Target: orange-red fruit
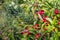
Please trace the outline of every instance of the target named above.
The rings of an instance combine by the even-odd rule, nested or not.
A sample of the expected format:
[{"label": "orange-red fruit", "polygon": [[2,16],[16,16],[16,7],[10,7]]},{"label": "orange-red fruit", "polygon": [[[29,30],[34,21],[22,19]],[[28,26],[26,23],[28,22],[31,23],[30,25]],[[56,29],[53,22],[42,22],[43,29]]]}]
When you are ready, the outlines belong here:
[{"label": "orange-red fruit", "polygon": [[45,25],[48,26],[48,24]]},{"label": "orange-red fruit", "polygon": [[39,33],[38,33],[34,35],[36,36],[34,37],[39,38],[41,34]]},{"label": "orange-red fruit", "polygon": [[22,30],[21,34],[25,34],[24,30],[23,32]]},{"label": "orange-red fruit", "polygon": [[59,12],[60,11],[56,8],[54,11],[55,14],[58,14]]},{"label": "orange-red fruit", "polygon": [[36,24],[34,25],[37,27],[40,25]]},{"label": "orange-red fruit", "polygon": [[48,18],[48,16],[44,16],[46,17],[43,17],[43,22],[47,22],[46,18]]},{"label": "orange-red fruit", "polygon": [[40,10],[36,13],[42,15],[44,14],[44,10]]},{"label": "orange-red fruit", "polygon": [[30,32],[28,32],[28,35],[30,35]]},{"label": "orange-red fruit", "polygon": [[58,23],[60,26],[60,21]]},{"label": "orange-red fruit", "polygon": [[29,30],[25,30],[27,29],[24,30],[20,33],[23,34],[28,33],[29,35]]},{"label": "orange-red fruit", "polygon": [[37,30],[40,30],[42,28],[37,28]]},{"label": "orange-red fruit", "polygon": [[33,25],[32,28],[35,28]]}]

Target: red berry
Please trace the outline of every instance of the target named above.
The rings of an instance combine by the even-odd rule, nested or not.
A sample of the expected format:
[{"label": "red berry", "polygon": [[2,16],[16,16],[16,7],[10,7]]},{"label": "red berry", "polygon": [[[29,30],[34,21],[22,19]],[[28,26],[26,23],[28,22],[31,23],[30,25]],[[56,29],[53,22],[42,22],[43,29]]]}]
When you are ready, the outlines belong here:
[{"label": "red berry", "polygon": [[35,28],[35,26],[32,26],[32,28]]},{"label": "red berry", "polygon": [[30,32],[28,32],[28,35],[30,35]]},{"label": "red berry", "polygon": [[40,30],[42,28],[37,28],[37,30]]},{"label": "red berry", "polygon": [[47,22],[47,21],[43,19],[43,22]]},{"label": "red berry", "polygon": [[40,25],[36,24],[34,25],[37,27]]},{"label": "red berry", "polygon": [[58,14],[59,12],[58,8],[57,10],[56,8],[54,11],[55,14]]},{"label": "red berry", "polygon": [[48,26],[48,24],[45,25]]},{"label": "red berry", "polygon": [[30,32],[26,29],[22,31],[21,34],[24,34]]},{"label": "red berry", "polygon": [[47,22],[46,18],[48,18],[48,16],[44,16],[46,17],[43,17],[43,22]]},{"label": "red berry", "polygon": [[25,29],[24,31],[25,33],[29,32],[29,31]]},{"label": "red berry", "polygon": [[21,34],[24,34],[26,32],[22,31]]},{"label": "red berry", "polygon": [[36,36],[34,37],[39,38],[40,37],[40,33],[38,33],[34,35]]},{"label": "red berry", "polygon": [[60,22],[57,23],[60,25]]},{"label": "red berry", "polygon": [[36,24],[33,26],[32,27],[32,28],[39,29],[38,26],[40,25]]},{"label": "red berry", "polygon": [[44,10],[40,10],[36,13],[42,15],[44,14]]}]

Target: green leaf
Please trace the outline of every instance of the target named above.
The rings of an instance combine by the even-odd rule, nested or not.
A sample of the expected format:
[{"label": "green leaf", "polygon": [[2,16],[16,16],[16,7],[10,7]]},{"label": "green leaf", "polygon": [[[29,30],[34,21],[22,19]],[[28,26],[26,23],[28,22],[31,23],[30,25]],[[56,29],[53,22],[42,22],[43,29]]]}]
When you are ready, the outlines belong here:
[{"label": "green leaf", "polygon": [[46,18],[46,20],[48,20],[52,25],[53,22],[51,18]]}]

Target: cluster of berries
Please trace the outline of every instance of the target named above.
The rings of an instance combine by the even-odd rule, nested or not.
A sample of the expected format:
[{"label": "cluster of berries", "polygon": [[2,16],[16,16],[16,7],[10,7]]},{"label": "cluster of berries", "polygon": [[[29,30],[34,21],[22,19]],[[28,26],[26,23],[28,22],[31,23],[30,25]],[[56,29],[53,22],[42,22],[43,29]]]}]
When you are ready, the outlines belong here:
[{"label": "cluster of berries", "polygon": [[[28,29],[26,29],[22,31],[21,34],[26,34],[30,35],[30,33]],[[43,15],[45,13],[44,10],[40,10],[37,12],[35,12],[39,15]],[[32,28],[39,30],[42,28],[39,28],[39,24],[34,24],[36,25],[32,26]],[[48,21],[45,19],[49,17],[47,16],[43,17],[42,16],[42,21],[45,23]],[[40,37],[41,35],[42,34],[39,33],[35,34],[36,39]],[[59,10],[57,9],[55,9],[54,12],[54,14],[59,14]],[[44,30],[49,30],[46,28],[44,28]],[[60,22],[57,23],[60,25]],[[48,24],[45,25],[48,26]],[[54,30],[55,32],[55,29]]]}]

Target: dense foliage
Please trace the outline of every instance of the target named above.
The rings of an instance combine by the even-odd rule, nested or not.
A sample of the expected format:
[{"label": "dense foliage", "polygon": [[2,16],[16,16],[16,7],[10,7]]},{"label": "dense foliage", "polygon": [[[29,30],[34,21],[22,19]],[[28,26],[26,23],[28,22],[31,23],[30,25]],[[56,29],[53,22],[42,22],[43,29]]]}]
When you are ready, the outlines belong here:
[{"label": "dense foliage", "polygon": [[0,40],[60,40],[60,0],[0,0]]}]

